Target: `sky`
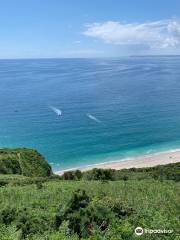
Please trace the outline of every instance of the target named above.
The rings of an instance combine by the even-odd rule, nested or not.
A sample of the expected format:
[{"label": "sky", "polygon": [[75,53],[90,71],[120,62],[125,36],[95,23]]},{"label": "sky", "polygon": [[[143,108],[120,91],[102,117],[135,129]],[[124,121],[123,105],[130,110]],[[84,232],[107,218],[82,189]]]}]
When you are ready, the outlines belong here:
[{"label": "sky", "polygon": [[87,58],[92,57],[117,57],[133,55],[159,55],[180,54],[180,0],[32,0],[28,1],[22,0],[0,0],[0,59],[13,58],[75,58],[83,57]]}]

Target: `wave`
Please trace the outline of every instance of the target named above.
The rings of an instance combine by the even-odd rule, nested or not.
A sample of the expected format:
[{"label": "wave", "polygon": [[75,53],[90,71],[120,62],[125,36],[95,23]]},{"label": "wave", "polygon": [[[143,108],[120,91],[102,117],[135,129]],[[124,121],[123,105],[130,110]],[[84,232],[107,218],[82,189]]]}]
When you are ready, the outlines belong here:
[{"label": "wave", "polygon": [[102,123],[101,122],[99,119],[88,113],[85,115],[90,119],[98,123]]},{"label": "wave", "polygon": [[50,105],[50,109],[54,111],[58,116],[61,116],[62,115],[62,111],[59,109],[55,107],[51,106]]},{"label": "wave", "polygon": [[92,164],[83,165],[71,168],[65,169],[63,169],[55,171],[55,173],[59,173],[63,172],[79,170],[88,169],[97,168],[95,167],[99,168],[104,165],[108,164],[108,165],[110,164],[122,162],[127,161],[132,161],[136,159],[143,158],[143,157],[145,158],[155,156],[161,154],[172,153],[179,152],[180,150],[180,148],[175,148],[177,149],[174,149],[162,151],[157,152],[149,154],[147,153],[139,155],[132,157],[120,158],[116,160],[107,161],[94,163]]}]

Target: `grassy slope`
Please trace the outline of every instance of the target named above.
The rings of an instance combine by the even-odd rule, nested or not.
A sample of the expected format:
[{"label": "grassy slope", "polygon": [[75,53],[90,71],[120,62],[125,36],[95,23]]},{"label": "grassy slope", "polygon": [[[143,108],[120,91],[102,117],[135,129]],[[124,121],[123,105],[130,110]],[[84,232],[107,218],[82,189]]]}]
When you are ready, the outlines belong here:
[{"label": "grassy slope", "polygon": [[[172,164],[151,168],[120,170],[122,171],[102,170],[95,169],[86,173],[80,174],[77,171],[66,174],[66,179],[77,179],[80,175],[81,181],[63,180],[59,177],[52,176],[48,179],[47,175],[51,170],[42,156],[34,150],[28,149],[13,149],[0,151],[0,167],[7,169],[18,169],[17,164],[11,163],[5,164],[7,159],[18,161],[21,172],[18,174],[0,174],[0,240],[19,240],[23,239],[34,240],[65,240],[70,239],[78,240],[77,236],[73,234],[67,235],[67,233],[70,229],[68,223],[64,221],[57,230],[56,225],[56,215],[62,212],[65,206],[72,202],[72,197],[77,189],[84,189],[90,198],[89,209],[95,212],[94,217],[103,220],[111,214],[110,221],[107,228],[103,231],[98,229],[101,224],[96,226],[95,232],[91,232],[86,239],[97,240],[134,240],[139,239],[134,233],[134,229],[138,226],[150,229],[172,229],[176,232],[172,235],[142,235],[140,239],[169,239],[178,240],[177,231],[180,227],[178,219],[180,182],[179,184],[180,168],[180,163]],[[86,215],[84,215],[84,208],[71,212],[75,222],[79,218],[83,228],[88,225],[80,220],[86,221]],[[129,215],[118,217],[112,210],[112,206],[116,206],[118,202],[118,211],[129,209],[133,210]],[[21,235],[24,228],[25,236]],[[107,179],[112,179],[116,181],[107,181]],[[31,232],[29,237],[26,231]],[[79,203],[76,200],[76,207]],[[109,209],[112,212],[108,213]]]},{"label": "grassy slope", "polygon": [[0,152],[0,173],[7,174],[21,174],[25,176],[33,176],[40,177],[50,176],[51,174],[51,168],[49,164],[45,161],[44,157],[35,150],[33,149],[22,148],[19,148],[15,149],[1,149]]},{"label": "grassy slope", "polygon": [[[0,209],[11,206],[19,209],[27,208],[34,216],[43,217],[45,222],[49,228],[53,224],[55,215],[60,204],[61,206],[65,205],[70,198],[74,190],[79,189],[85,189],[88,194],[93,200],[95,202],[105,203],[112,200],[118,199],[121,203],[134,209],[134,212],[132,216],[128,217],[125,227],[124,233],[122,235],[122,229],[117,229],[116,235],[120,237],[113,239],[137,239],[133,233],[135,227],[140,226],[155,229],[159,228],[174,229],[178,229],[178,207],[179,202],[178,193],[180,185],[178,182],[168,181],[143,180],[115,181],[106,182],[94,181],[66,181],[52,180],[43,184],[43,188],[38,190],[35,184],[24,186],[13,186],[9,185],[5,187],[0,188]],[[161,238],[147,236],[140,239],[175,239],[175,236],[171,237]],[[59,239],[54,237],[48,239]],[[37,237],[36,239],[41,239]],[[74,239],[70,237],[69,239]],[[96,239],[95,237],[91,239]]]}]

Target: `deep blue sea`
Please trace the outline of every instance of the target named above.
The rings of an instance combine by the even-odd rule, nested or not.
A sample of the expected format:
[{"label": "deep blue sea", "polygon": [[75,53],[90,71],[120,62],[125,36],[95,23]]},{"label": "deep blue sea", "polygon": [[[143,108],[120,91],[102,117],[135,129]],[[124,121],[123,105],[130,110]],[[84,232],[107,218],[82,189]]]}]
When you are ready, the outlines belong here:
[{"label": "deep blue sea", "polygon": [[[180,148],[180,57],[126,57],[117,59],[53,59],[19,60],[0,60],[0,147],[30,147],[35,148],[43,154],[55,170],[65,169],[138,156],[139,155]],[[62,116],[58,116],[51,107],[59,108],[62,112]]]}]

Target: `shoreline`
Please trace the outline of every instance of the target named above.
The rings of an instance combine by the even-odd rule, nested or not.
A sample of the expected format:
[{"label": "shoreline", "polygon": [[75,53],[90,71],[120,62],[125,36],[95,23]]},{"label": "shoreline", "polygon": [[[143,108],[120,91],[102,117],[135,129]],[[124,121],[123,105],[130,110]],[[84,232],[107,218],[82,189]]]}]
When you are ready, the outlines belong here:
[{"label": "shoreline", "polygon": [[136,168],[153,167],[159,165],[164,165],[172,163],[180,162],[180,149],[176,150],[173,150],[165,152],[162,152],[135,157],[131,159],[124,159],[108,162],[94,164],[85,166],[72,168],[59,171],[55,171],[54,173],[58,175],[62,175],[64,172],[77,170],[81,170],[82,172],[90,170],[94,168],[111,169],[119,170],[123,169]]}]

